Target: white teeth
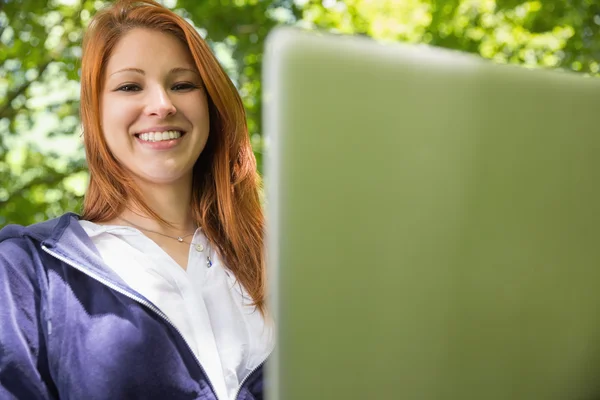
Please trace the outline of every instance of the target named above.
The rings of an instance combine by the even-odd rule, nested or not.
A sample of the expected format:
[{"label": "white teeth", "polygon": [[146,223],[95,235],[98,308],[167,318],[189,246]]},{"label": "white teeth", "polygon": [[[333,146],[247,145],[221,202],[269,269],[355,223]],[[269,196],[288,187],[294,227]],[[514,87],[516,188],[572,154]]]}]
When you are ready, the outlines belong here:
[{"label": "white teeth", "polygon": [[178,131],[166,131],[162,132],[150,132],[139,134],[138,137],[143,141],[154,142],[177,139],[182,136],[182,132]]}]

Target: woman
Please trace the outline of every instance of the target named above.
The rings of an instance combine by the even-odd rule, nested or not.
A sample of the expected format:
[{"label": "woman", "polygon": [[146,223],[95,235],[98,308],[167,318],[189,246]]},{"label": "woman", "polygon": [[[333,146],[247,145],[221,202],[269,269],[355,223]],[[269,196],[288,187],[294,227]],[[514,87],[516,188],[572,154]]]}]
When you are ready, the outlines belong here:
[{"label": "woman", "polygon": [[263,391],[262,365],[273,348],[272,326],[266,322],[263,241],[263,221],[258,192],[260,183],[248,137],[242,103],[236,91],[201,37],[185,20],[151,0],[122,0],[95,15],[84,38],[81,78],[81,115],[90,179],[81,216],[70,214],[31,227],[9,226],[0,232],[0,399],[260,399]]}]

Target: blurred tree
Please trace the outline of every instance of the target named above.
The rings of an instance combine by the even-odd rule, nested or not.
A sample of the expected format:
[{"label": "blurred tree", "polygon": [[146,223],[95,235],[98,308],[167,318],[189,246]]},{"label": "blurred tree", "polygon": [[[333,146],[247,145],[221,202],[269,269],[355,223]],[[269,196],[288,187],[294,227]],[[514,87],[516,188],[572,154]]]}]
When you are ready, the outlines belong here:
[{"label": "blurred tree", "polygon": [[92,2],[77,4],[40,0],[8,1],[1,6],[0,15],[0,226],[10,222],[29,223],[57,215],[68,209],[77,209],[82,192],[81,184],[76,184],[77,178],[84,179],[84,159],[76,140],[71,140],[78,134],[78,65],[81,52],[80,44],[82,28],[94,7]]},{"label": "blurred tree", "polygon": [[[162,2],[193,22],[212,47],[242,95],[248,114],[248,126],[260,166],[262,162],[261,111],[261,71],[263,43],[270,29],[277,25],[293,25],[309,29],[321,29],[337,33],[364,35],[381,40],[429,44],[479,54],[496,62],[519,64],[531,67],[562,68],[595,75],[599,72],[600,38],[600,7],[592,0],[549,0],[543,1],[499,0],[220,0],[166,0]],[[87,178],[84,158],[79,136],[81,131],[78,118],[78,75],[82,33],[92,14],[106,3],[102,0],[0,0],[0,226],[10,223],[28,224],[58,215],[67,210],[78,211]]]}]

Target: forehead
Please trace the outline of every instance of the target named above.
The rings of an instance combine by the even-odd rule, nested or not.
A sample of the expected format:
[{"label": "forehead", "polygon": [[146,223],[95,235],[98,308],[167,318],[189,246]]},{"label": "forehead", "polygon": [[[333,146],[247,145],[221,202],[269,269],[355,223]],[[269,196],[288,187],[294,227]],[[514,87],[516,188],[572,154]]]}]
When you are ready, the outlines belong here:
[{"label": "forehead", "polygon": [[188,47],[178,38],[171,34],[153,30],[137,28],[126,33],[117,43],[108,59],[106,70],[107,74],[121,68],[138,68],[143,70],[164,67],[186,67],[195,69],[195,65]]}]

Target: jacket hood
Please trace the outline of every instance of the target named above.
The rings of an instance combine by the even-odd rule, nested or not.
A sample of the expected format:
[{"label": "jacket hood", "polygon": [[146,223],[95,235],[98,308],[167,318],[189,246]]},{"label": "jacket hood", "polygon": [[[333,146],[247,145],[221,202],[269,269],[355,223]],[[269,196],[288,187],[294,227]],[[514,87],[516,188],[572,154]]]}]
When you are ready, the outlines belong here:
[{"label": "jacket hood", "polygon": [[67,213],[59,217],[29,226],[9,225],[0,230],[0,243],[5,240],[18,238],[31,240],[42,249],[53,256],[79,269],[84,269],[87,273],[114,284],[122,288],[127,288],[125,282],[111,269],[105,264],[93,242],[79,223],[80,215],[73,213]]},{"label": "jacket hood", "polygon": [[28,237],[39,242],[47,241],[55,242],[60,239],[65,229],[71,225],[71,223],[76,223],[78,226],[79,215],[74,213],[67,213],[62,216],[39,223],[27,226],[16,225],[12,224],[0,229],[0,242],[12,238],[23,238]]}]

